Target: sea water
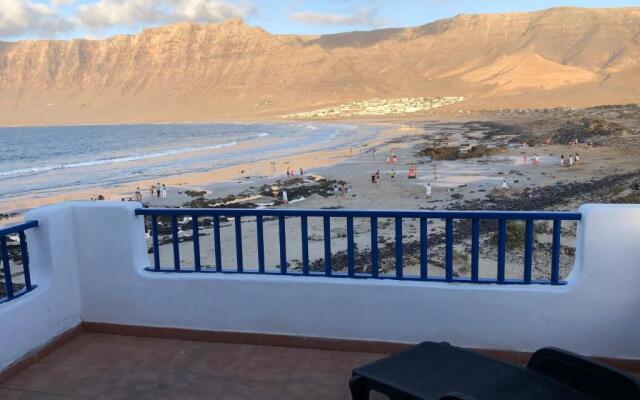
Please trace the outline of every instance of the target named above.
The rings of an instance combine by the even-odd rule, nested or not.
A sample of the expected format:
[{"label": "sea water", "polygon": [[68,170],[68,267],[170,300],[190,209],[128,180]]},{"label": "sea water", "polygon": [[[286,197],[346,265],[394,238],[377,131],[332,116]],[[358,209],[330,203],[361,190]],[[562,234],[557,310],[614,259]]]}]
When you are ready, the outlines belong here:
[{"label": "sea water", "polygon": [[165,176],[207,171],[253,161],[269,160],[312,150],[330,150],[346,146],[356,146],[373,138],[379,132],[377,127],[342,124],[256,123],[218,123],[214,124],[166,124],[65,126],[0,128],[0,200],[26,196],[39,197],[63,192],[72,189],[108,187],[148,179],[159,179]]}]

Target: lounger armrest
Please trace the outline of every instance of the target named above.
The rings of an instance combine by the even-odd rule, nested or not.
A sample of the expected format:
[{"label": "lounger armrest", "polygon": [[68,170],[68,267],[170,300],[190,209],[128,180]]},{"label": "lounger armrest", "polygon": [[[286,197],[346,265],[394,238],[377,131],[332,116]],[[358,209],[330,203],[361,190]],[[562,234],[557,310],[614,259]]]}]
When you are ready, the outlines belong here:
[{"label": "lounger armrest", "polygon": [[598,399],[640,399],[640,384],[635,378],[607,365],[580,355],[556,348],[544,348],[535,352],[528,362],[527,367],[575,389]]},{"label": "lounger armrest", "polygon": [[477,400],[476,398],[465,394],[456,392],[452,392],[447,394],[439,399],[440,400]]}]

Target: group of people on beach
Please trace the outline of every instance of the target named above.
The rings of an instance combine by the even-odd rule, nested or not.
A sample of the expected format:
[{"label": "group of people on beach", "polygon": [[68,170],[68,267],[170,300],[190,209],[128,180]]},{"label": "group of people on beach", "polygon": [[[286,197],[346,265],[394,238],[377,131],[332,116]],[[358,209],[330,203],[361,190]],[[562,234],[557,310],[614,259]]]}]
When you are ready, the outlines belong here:
[{"label": "group of people on beach", "polygon": [[[286,170],[287,177],[292,177],[296,176],[296,170],[290,167],[287,167],[287,172]],[[300,166],[299,171],[299,175],[302,176],[304,175],[304,170]]]},{"label": "group of people on beach", "polygon": [[347,183],[343,183],[339,184],[334,184],[333,186],[333,190],[335,198],[339,200],[339,199],[343,199],[348,195],[350,188],[345,184]]},{"label": "group of people on beach", "polygon": [[570,156],[569,154],[568,160],[566,159],[565,158],[564,154],[560,156],[560,164],[561,168],[566,166],[571,167],[575,164],[579,164],[580,160],[580,157],[578,153],[575,153],[575,155],[571,154]]},{"label": "group of people on beach", "polygon": [[[532,158],[531,157],[531,162],[533,166],[536,166],[540,164],[540,158],[536,152]],[[523,157],[523,164],[527,164],[528,160],[528,153],[524,152],[522,153]]]},{"label": "group of people on beach", "polygon": [[[157,184],[153,184],[149,187],[150,197],[165,198],[167,197],[167,188],[165,184],[161,184],[160,182],[155,183]],[[139,187],[138,187],[136,191],[136,200],[138,201],[142,201],[142,194]]]},{"label": "group of people on beach", "polygon": [[[152,184],[149,189],[151,197],[166,198],[167,196],[167,189],[165,184],[160,184],[159,182],[154,185]],[[134,193],[134,197],[128,197],[128,201],[132,201],[143,202],[143,196],[140,187],[137,187]],[[123,201],[127,200],[123,197],[121,200]]]},{"label": "group of people on beach", "polygon": [[371,183],[377,184],[380,183],[380,170],[376,170],[376,172],[371,175]]}]

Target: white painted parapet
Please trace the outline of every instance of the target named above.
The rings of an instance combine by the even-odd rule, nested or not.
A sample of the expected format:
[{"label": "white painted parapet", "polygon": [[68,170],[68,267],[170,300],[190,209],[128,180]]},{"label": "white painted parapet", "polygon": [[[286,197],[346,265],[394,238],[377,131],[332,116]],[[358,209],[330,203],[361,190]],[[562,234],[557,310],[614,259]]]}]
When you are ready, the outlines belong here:
[{"label": "white painted parapet", "polygon": [[[0,306],[0,320],[9,321],[8,330],[0,330],[0,345],[4,348],[22,336],[20,350],[44,341],[43,337],[28,338],[25,332],[64,321],[70,326],[80,321],[221,331],[264,333],[413,343],[425,340],[446,341],[459,346],[524,351],[532,351],[545,346],[556,346],[588,355],[640,360],[640,260],[637,255],[640,241],[640,205],[588,205],[581,208],[582,220],[579,224],[575,266],[565,286],[479,284],[237,274],[160,273],[143,270],[149,266],[143,218],[135,215],[136,203],[84,202],[45,207],[32,212],[28,217],[39,219],[42,225],[29,236],[34,283],[42,286],[31,294]],[[0,369],[19,354],[18,350],[1,360]]]},{"label": "white painted parapet", "polygon": [[73,213],[74,209],[68,204],[60,204],[30,211],[25,218],[39,220],[39,228],[26,230],[31,269],[31,277],[33,284],[39,286],[31,292],[0,305],[0,371],[22,357],[46,344],[59,335],[73,328],[81,323],[81,302],[78,281],[78,272]]}]

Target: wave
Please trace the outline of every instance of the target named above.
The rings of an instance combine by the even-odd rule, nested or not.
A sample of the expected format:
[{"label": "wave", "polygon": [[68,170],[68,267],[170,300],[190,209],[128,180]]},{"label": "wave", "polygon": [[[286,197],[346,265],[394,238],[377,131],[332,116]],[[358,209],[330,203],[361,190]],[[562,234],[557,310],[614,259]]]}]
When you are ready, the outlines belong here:
[{"label": "wave", "polygon": [[20,169],[5,171],[0,171],[0,176],[8,176],[33,174],[55,170],[76,168],[108,164],[136,161],[173,155],[206,150],[213,150],[223,148],[232,147],[237,145],[236,141],[218,144],[209,146],[199,147],[188,147],[168,150],[166,151],[150,153],[121,157],[110,158],[63,164],[50,165],[39,167],[24,168]]}]

